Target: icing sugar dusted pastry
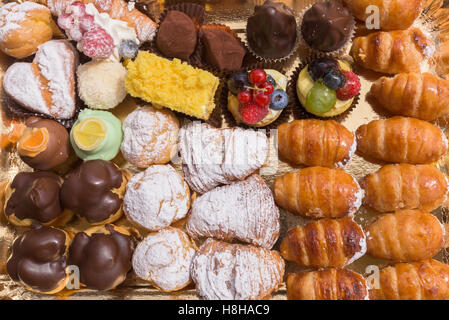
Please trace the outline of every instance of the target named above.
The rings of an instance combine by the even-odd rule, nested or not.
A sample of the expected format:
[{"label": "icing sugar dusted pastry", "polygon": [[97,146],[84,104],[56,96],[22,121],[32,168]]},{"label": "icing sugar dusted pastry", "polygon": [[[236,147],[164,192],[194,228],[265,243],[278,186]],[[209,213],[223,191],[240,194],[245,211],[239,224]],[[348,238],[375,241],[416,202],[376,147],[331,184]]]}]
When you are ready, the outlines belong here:
[{"label": "icing sugar dusted pastry", "polygon": [[36,117],[29,117],[26,121],[26,127],[17,143],[17,150],[22,160],[31,167],[38,170],[49,170],[57,167],[66,162],[70,154],[70,148],[69,135],[67,131],[62,125],[55,121]]},{"label": "icing sugar dusted pastry", "polygon": [[209,125],[198,122],[194,122],[185,120],[179,134],[179,146],[183,163],[183,169],[185,177],[191,188],[197,192],[202,193],[206,192],[221,184],[228,184],[235,180],[242,180],[261,167],[266,161],[268,154],[268,140],[265,134],[251,130],[245,130],[240,128],[224,129],[216,129]]},{"label": "icing sugar dusted pastry", "polygon": [[104,226],[93,227],[85,231],[76,234],[70,246],[68,254],[68,264],[78,266],[80,274],[80,283],[88,288],[99,290],[109,290],[113,289],[122,283],[125,279],[132,266],[131,261],[134,248],[134,244],[132,238],[128,232],[124,229],[113,225],[108,224]]},{"label": "icing sugar dusted pastry", "polygon": [[277,251],[245,245],[231,244],[211,239],[207,239],[198,250],[193,259],[191,267],[191,276],[196,285],[197,294],[201,299],[214,300],[254,300],[267,298],[277,289],[283,280],[285,263]]},{"label": "icing sugar dusted pastry", "polygon": [[46,225],[63,225],[72,218],[73,214],[67,210],[64,210],[60,200],[60,192],[63,181],[59,176],[52,172],[40,171],[35,172],[21,172],[16,175],[12,181],[7,185],[5,193],[5,215],[9,222],[17,226],[30,226],[36,222]]},{"label": "icing sugar dusted pastry", "polygon": [[66,274],[67,260],[67,252],[70,242],[70,237],[65,231],[51,227],[37,226],[36,228],[28,231],[16,238],[12,246],[11,254],[7,262],[6,269],[11,279],[22,284],[29,290],[36,292],[48,294],[54,294],[64,289],[68,280],[68,275]]},{"label": "icing sugar dusted pastry", "polygon": [[95,225],[109,223],[116,221],[122,215],[122,201],[126,186],[127,181],[126,174],[119,168],[114,163],[102,160],[92,160],[84,162],[70,173],[67,176],[61,189],[61,199],[63,207],[75,213],[80,217],[87,220],[90,224]]},{"label": "icing sugar dusted pastry", "polygon": [[191,211],[187,221],[186,227],[188,234],[194,238],[202,238],[211,237],[226,241],[238,240],[260,246],[268,249],[272,248],[279,236],[280,228],[279,211],[274,202],[271,190],[260,176],[253,175],[243,181],[235,182],[229,185],[216,188],[206,193],[199,197],[193,202]]},{"label": "icing sugar dusted pastry", "polygon": [[151,233],[137,246],[132,259],[133,267],[134,272],[141,278],[150,282],[160,290],[168,292],[180,290],[185,287],[191,282],[190,273],[190,267],[193,256],[195,253],[195,245],[191,241],[186,233],[180,229],[169,227],[155,233]]},{"label": "icing sugar dusted pastry", "polygon": [[136,166],[141,168],[145,168],[153,164],[163,164],[168,163],[177,151],[177,143],[179,127],[179,122],[175,115],[169,110],[161,110],[155,109],[151,106],[146,106],[137,109],[130,113],[123,122],[124,139],[121,145],[121,150],[124,157],[127,161]]},{"label": "icing sugar dusted pastry", "polygon": [[124,199],[124,211],[128,219],[140,226],[151,231],[159,230],[171,225],[172,223],[185,217],[190,207],[190,192],[187,184],[179,173],[171,165],[152,165],[144,171],[133,176],[129,181]]},{"label": "icing sugar dusted pastry", "polygon": [[58,119],[67,119],[72,117],[75,113],[75,69],[78,63],[78,59],[77,52],[67,40],[50,40],[39,46],[32,63],[21,62],[17,62],[11,65],[4,74],[3,85],[5,92],[16,102],[26,109],[35,112],[41,113],[50,117]]},{"label": "icing sugar dusted pastry", "polygon": [[53,34],[52,27],[53,23],[50,11],[47,7],[33,2],[26,1],[21,3],[13,2],[7,3],[1,6],[0,11],[0,50],[11,56],[19,59],[26,58],[37,51],[38,46],[51,39]]}]

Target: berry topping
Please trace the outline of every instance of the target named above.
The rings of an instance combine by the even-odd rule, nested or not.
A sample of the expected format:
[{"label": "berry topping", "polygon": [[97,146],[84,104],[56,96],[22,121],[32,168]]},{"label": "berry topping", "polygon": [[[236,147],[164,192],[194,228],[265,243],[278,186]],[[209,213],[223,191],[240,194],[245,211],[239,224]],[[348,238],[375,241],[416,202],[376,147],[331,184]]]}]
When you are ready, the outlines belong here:
[{"label": "berry topping", "polygon": [[137,43],[131,40],[125,40],[121,42],[119,46],[119,54],[121,57],[128,58],[132,59],[136,57],[138,52],[138,47]]},{"label": "berry topping", "polygon": [[71,4],[68,11],[60,15],[59,16],[57,21],[59,26],[65,31],[70,39],[78,42],[82,40],[84,34],[89,31],[97,27],[93,16],[86,13],[85,9],[85,5],[80,1],[76,1]]},{"label": "berry topping", "polygon": [[79,27],[82,33],[84,33],[96,27],[96,22],[95,24],[94,16],[87,14],[79,18]]},{"label": "berry topping", "polygon": [[273,86],[274,87],[276,87],[277,84],[276,81],[271,75],[267,74],[267,81],[271,83]]},{"label": "berry topping", "polygon": [[237,97],[240,104],[246,104],[252,101],[252,93],[248,90],[243,90],[238,93]]},{"label": "berry topping", "polygon": [[80,17],[86,14],[85,8],[86,10],[86,8],[84,3],[80,1],[76,1],[70,4],[70,13],[75,16],[78,17]]},{"label": "berry topping", "polygon": [[241,105],[240,108],[240,112],[243,122],[247,123],[248,124],[253,124],[263,120],[268,113],[269,111],[267,107],[262,107],[258,105],[255,103],[251,102],[251,103],[245,105]]},{"label": "berry topping", "polygon": [[273,92],[271,96],[270,107],[272,109],[277,110],[281,110],[285,108],[288,104],[289,101],[287,93],[285,91],[278,89]]},{"label": "berry topping", "polygon": [[262,107],[267,107],[270,102],[270,95],[265,93],[264,91],[258,91],[252,96],[254,97],[253,99],[256,104]]},{"label": "berry topping", "polygon": [[69,30],[75,26],[75,21],[74,17],[70,14],[66,13],[62,13],[64,14],[59,15],[57,21],[58,25],[65,30]]},{"label": "berry topping", "polygon": [[322,57],[324,58],[319,58],[314,60],[309,64],[308,71],[310,75],[314,82],[320,78],[322,78],[331,70],[338,70],[340,69],[338,61],[335,59],[327,57]]},{"label": "berry topping", "polygon": [[337,90],[336,93],[338,99],[343,101],[348,100],[354,97],[359,93],[361,86],[359,78],[355,73],[347,71],[343,71],[344,76],[346,77],[346,81],[343,87]]},{"label": "berry topping", "polygon": [[251,83],[258,86],[261,85],[267,81],[267,76],[266,72],[262,69],[253,69],[249,74],[249,79],[250,83]]},{"label": "berry topping", "polygon": [[343,87],[346,81],[346,77],[344,75],[340,70],[336,69],[331,69],[328,73],[324,75],[323,80],[324,84],[329,88],[333,90],[336,90]]},{"label": "berry topping", "polygon": [[247,72],[237,72],[232,75],[232,76],[228,81],[228,88],[232,94],[236,95],[242,90],[246,87],[251,87],[251,85],[249,81],[248,74]]},{"label": "berry topping", "polygon": [[82,50],[86,56],[93,58],[107,58],[113,53],[114,43],[112,38],[102,27],[97,27],[92,29],[84,34],[81,42],[82,46]]},{"label": "berry topping", "polygon": [[327,87],[321,80],[315,82],[312,88],[308,93],[306,99],[306,107],[305,105],[306,110],[313,114],[317,114],[318,115],[323,114],[331,110],[335,106],[337,98],[336,96],[336,92]]},{"label": "berry topping", "polygon": [[259,88],[264,89],[265,94],[269,95],[274,92],[274,87],[270,82],[266,81],[266,82],[262,84]]}]

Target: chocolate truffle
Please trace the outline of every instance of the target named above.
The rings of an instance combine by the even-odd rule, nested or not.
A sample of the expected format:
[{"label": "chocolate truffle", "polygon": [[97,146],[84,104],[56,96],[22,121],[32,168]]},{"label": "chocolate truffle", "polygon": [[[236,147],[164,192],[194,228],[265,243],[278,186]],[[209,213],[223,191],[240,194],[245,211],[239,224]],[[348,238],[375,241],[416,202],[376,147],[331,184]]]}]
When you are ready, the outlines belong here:
[{"label": "chocolate truffle", "polygon": [[20,282],[28,288],[43,293],[56,293],[64,288],[67,277],[65,270],[67,263],[66,257],[67,245],[67,236],[65,232],[56,228],[41,226],[37,226],[37,228],[26,232],[19,236],[13,243],[11,255],[7,262],[7,272],[13,281]]},{"label": "chocolate truffle", "polygon": [[134,248],[134,245],[131,237],[112,225],[105,225],[104,227],[89,229],[84,232],[76,234],[70,247],[68,260],[69,264],[78,266],[80,273],[80,282],[89,288],[99,290],[109,290],[114,288],[124,281],[128,272],[132,266],[131,260]]},{"label": "chocolate truffle", "polygon": [[337,50],[343,47],[350,38],[354,22],[352,17],[347,9],[341,4],[335,1],[328,1],[324,2],[318,2],[311,6],[304,14],[301,26],[301,31],[304,41],[313,49],[325,52],[329,52]]},{"label": "chocolate truffle", "polygon": [[242,65],[243,59],[246,53],[245,49],[237,38],[225,30],[217,28],[207,28],[202,28],[201,36],[205,49],[205,60],[211,65],[223,71],[227,71],[231,72],[239,70]]},{"label": "chocolate truffle", "polygon": [[156,41],[157,48],[166,56],[172,58],[179,58],[183,60],[188,60],[194,51],[197,43],[197,30],[193,21],[188,15],[180,11],[170,10],[165,17],[160,26],[157,34]]},{"label": "chocolate truffle", "polygon": [[256,54],[264,58],[273,59],[277,59],[285,57],[289,55],[295,47],[297,36],[297,26],[294,14],[290,8],[284,4],[268,0],[262,5],[256,6],[253,15],[248,19],[246,33],[249,46]]},{"label": "chocolate truffle", "polygon": [[70,146],[69,135],[66,129],[60,124],[54,120],[44,119],[36,117],[31,117],[26,120],[26,128],[18,142],[17,149],[22,160],[31,167],[38,170],[50,170],[62,164],[68,159],[70,152]]},{"label": "chocolate truffle", "polygon": [[121,170],[112,162],[101,160],[91,160],[84,162],[68,175],[65,180],[61,189],[61,199],[64,207],[72,211],[80,217],[85,218],[89,223],[96,224],[108,223],[117,220],[121,215],[122,200],[126,185],[126,180],[123,175]]},{"label": "chocolate truffle", "polygon": [[50,223],[61,216],[63,211],[60,201],[60,190],[63,182],[59,176],[52,172],[39,171],[37,172],[21,172],[16,175],[6,191],[7,196],[5,208],[5,214],[9,221],[15,225],[29,226],[33,220],[42,223]]}]

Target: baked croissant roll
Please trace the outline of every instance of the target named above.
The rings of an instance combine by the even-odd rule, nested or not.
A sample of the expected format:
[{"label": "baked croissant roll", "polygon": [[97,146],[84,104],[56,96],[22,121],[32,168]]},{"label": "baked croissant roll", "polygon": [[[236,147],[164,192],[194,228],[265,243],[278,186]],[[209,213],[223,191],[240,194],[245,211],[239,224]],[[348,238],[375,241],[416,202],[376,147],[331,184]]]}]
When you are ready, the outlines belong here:
[{"label": "baked croissant roll", "polygon": [[401,117],[393,117],[382,120],[374,120],[359,127],[356,132],[357,142],[357,149],[362,155],[385,162],[396,163],[425,164],[437,161],[442,155],[446,153],[448,144],[447,138],[440,128],[427,122],[413,118]]},{"label": "baked croissant roll", "polygon": [[445,300],[449,299],[449,266],[436,260],[425,260],[420,262],[408,263],[399,263],[380,270],[378,286],[370,289],[369,294],[371,300]]},{"label": "baked croissant roll", "polygon": [[430,165],[393,164],[395,165],[386,165],[375,172],[364,177],[361,184],[365,191],[364,203],[368,206],[380,212],[389,212],[404,209],[421,209],[429,212],[440,206],[446,198],[448,187],[448,181],[445,175],[435,167]]},{"label": "baked croissant roll", "polygon": [[363,191],[357,182],[351,175],[340,169],[332,169],[321,167],[309,167],[296,172],[290,172],[276,179],[274,185],[275,200],[278,206],[295,214],[308,218],[339,218],[345,216],[351,216],[357,211],[361,204],[363,195]]},{"label": "baked croissant roll", "polygon": [[401,73],[392,78],[382,77],[373,83],[371,87],[370,94],[388,111],[396,115],[408,116],[430,121],[449,115],[449,81],[428,73]]},{"label": "baked croissant roll", "polygon": [[307,120],[296,120],[289,123],[285,123],[278,126],[278,148],[280,156],[295,164],[303,164],[309,166],[320,166],[332,168],[341,168],[347,165],[351,160],[356,147],[354,136],[347,128],[333,120],[320,120],[311,119]]},{"label": "baked croissant roll", "polygon": [[330,268],[330,269],[289,274],[286,281],[287,293],[288,300],[368,300],[368,289],[367,284],[363,276],[350,270]]},{"label": "baked croissant roll", "polygon": [[323,267],[343,267],[350,264],[365,254],[366,250],[366,242],[365,235],[361,227],[349,217],[337,219],[324,219],[308,223],[303,226],[298,226],[288,231],[281,243],[280,250],[283,257],[289,261],[293,261],[301,266],[318,268]]},{"label": "baked croissant roll", "polygon": [[365,22],[371,13],[366,13],[366,8],[370,5],[375,5],[379,10],[380,29],[385,30],[401,30],[409,28],[421,12],[423,0],[344,0],[345,5],[349,8],[356,18]]},{"label": "baked croissant roll", "polygon": [[404,210],[391,214],[387,214],[380,217],[373,223],[365,228],[367,247],[367,253],[376,258],[391,260],[402,262],[423,260],[432,258],[435,255],[443,248],[445,231],[443,226],[435,216],[426,212],[417,210]]},{"label": "baked croissant roll", "polygon": [[435,50],[434,44],[419,28],[411,28],[406,30],[399,30],[388,32],[377,32],[361,37],[355,37],[351,51],[351,54],[356,62],[365,68],[384,73],[395,74],[405,72],[420,72],[422,62],[433,54]]}]

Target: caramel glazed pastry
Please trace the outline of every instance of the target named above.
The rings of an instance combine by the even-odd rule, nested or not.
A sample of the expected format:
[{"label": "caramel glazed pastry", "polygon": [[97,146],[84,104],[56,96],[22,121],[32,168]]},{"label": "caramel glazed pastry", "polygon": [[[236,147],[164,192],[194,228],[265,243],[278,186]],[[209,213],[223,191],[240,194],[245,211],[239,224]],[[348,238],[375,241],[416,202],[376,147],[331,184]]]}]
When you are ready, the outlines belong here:
[{"label": "caramel glazed pastry", "polygon": [[71,238],[65,231],[51,227],[37,226],[33,229],[25,232],[17,238],[15,240],[12,246],[11,254],[7,262],[6,268],[7,272],[13,281],[19,282],[29,290],[35,292],[49,294],[54,294],[64,289],[68,280],[68,274],[66,273],[67,261],[67,253]]},{"label": "caramel glazed pastry", "polygon": [[61,189],[61,200],[64,207],[74,213],[81,218],[93,225],[111,223],[119,219],[122,214],[122,200],[125,192],[127,181],[127,174],[119,168],[113,163],[105,160],[90,160],[84,162],[67,175]]},{"label": "caramel glazed pastry", "polygon": [[5,195],[4,212],[8,221],[13,225],[27,227],[32,225],[37,222],[46,225],[63,225],[71,219],[73,215],[70,211],[64,210],[60,200],[60,192],[63,182],[62,178],[52,172],[42,171],[35,172],[19,172],[7,186],[5,190]]},{"label": "caramel glazed pastry", "polygon": [[191,266],[191,275],[196,287],[196,292],[201,299],[214,300],[249,300],[268,299],[272,292],[278,289],[283,279],[285,263],[277,251],[245,245],[231,244],[211,239],[207,239],[198,250],[193,259]]}]

